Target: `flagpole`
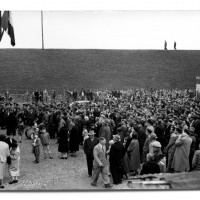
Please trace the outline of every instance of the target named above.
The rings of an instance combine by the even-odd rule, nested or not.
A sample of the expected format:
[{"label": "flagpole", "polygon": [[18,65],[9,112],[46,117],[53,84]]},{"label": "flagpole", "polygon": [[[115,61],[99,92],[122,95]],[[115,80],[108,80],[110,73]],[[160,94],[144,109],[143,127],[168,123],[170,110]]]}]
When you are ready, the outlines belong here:
[{"label": "flagpole", "polygon": [[43,11],[41,11],[41,22],[42,36],[42,51],[44,48],[44,43],[43,30]]}]

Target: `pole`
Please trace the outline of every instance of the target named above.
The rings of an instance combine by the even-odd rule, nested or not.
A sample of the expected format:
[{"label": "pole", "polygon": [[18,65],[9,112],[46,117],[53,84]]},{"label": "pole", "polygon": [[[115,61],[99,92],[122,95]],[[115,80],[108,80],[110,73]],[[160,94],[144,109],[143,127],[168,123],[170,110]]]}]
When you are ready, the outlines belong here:
[{"label": "pole", "polygon": [[44,43],[43,30],[43,11],[41,11],[41,22],[42,36],[42,50],[44,50]]}]

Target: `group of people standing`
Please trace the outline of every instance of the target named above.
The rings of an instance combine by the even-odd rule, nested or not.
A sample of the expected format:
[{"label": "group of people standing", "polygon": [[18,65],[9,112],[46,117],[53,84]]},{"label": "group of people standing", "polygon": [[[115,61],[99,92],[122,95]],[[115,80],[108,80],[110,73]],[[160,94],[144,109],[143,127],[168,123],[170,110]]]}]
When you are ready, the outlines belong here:
[{"label": "group of people standing", "polygon": [[[50,143],[51,139],[56,139],[58,144],[58,150],[60,153],[60,159],[66,160],[71,152],[71,157],[76,157],[79,150],[79,145],[83,145],[88,169],[88,176],[91,177],[91,185],[96,186],[100,172],[106,188],[111,187],[111,181],[115,184],[120,184],[124,178],[129,178],[129,176],[142,174],[163,173],[186,172],[200,169],[199,151],[200,135],[200,103],[192,94],[193,90],[145,90],[143,89],[131,90],[112,91],[99,91],[95,100],[89,102],[69,104],[65,102],[49,104],[23,104],[25,105],[13,104],[8,105],[2,104],[0,112],[0,124],[2,128],[6,128],[8,137],[12,135],[16,135],[16,129],[21,135],[26,129],[26,127],[34,127],[32,150],[36,159],[35,163],[40,162],[40,146],[42,145],[45,157],[53,158],[50,151]],[[2,160],[5,161],[6,154]]]}]

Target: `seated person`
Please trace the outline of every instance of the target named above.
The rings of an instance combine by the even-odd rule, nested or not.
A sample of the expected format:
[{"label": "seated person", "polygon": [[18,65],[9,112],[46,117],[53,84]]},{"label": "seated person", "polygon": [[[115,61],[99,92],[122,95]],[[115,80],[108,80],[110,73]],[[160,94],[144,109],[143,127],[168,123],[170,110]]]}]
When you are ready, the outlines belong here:
[{"label": "seated person", "polygon": [[160,173],[160,168],[158,164],[153,160],[153,155],[151,154],[147,154],[147,162],[143,164],[142,169],[140,173],[140,175],[147,174],[151,174]]},{"label": "seated person", "polygon": [[160,169],[160,173],[165,173],[166,171],[166,163],[165,159],[166,160],[163,154],[162,155],[161,147],[162,147],[160,143],[161,142],[155,141],[153,143],[152,141],[153,153],[153,158],[154,162],[155,162],[159,165]]}]

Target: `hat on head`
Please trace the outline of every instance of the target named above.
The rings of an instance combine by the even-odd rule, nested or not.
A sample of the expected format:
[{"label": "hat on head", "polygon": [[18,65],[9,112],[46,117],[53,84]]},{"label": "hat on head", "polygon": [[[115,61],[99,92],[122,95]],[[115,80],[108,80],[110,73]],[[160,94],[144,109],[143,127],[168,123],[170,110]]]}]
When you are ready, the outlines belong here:
[{"label": "hat on head", "polygon": [[194,133],[195,131],[195,129],[192,125],[190,128],[190,132]]},{"label": "hat on head", "polygon": [[106,120],[105,118],[104,123],[108,125],[110,122],[107,118]]},{"label": "hat on head", "polygon": [[113,140],[117,142],[120,141],[120,136],[118,135],[113,135]]},{"label": "hat on head", "polygon": [[154,158],[153,154],[149,153],[148,153],[146,157],[147,157],[147,160],[153,160],[153,156]]},{"label": "hat on head", "polygon": [[153,123],[154,123],[152,119],[148,119],[147,122],[148,124],[153,125]]},{"label": "hat on head", "polygon": [[187,125],[184,125],[183,128],[184,131],[185,129],[188,130],[189,129]]},{"label": "hat on head", "polygon": [[150,132],[153,133],[154,131],[154,127],[152,126],[148,126],[147,129],[148,130],[152,131]]},{"label": "hat on head", "polygon": [[88,134],[89,136],[97,134],[93,131],[95,130],[90,130]]},{"label": "hat on head", "polygon": [[112,140],[110,140],[109,143],[110,147],[113,143],[114,145],[114,141]]},{"label": "hat on head", "polygon": [[196,112],[196,116],[197,114],[199,118],[200,116],[200,110],[197,110]]},{"label": "hat on head", "polygon": [[161,148],[163,146],[159,143],[161,142],[156,141],[152,143],[152,146],[156,148]]},{"label": "hat on head", "polygon": [[150,135],[150,139],[156,139],[157,137],[155,133],[151,133]]},{"label": "hat on head", "polygon": [[197,115],[193,113],[191,114],[189,114],[188,117],[191,118],[197,118]]}]

